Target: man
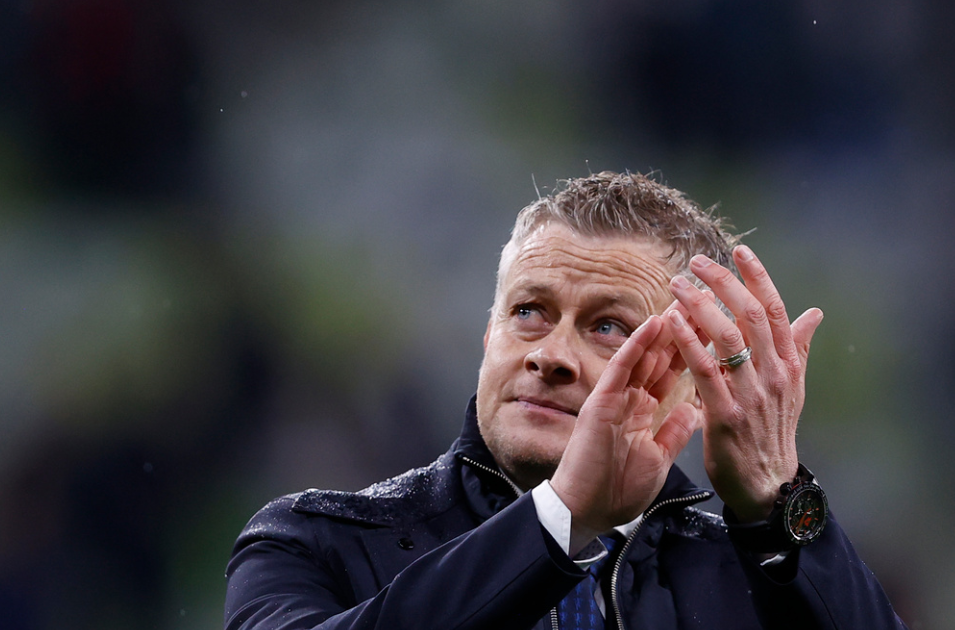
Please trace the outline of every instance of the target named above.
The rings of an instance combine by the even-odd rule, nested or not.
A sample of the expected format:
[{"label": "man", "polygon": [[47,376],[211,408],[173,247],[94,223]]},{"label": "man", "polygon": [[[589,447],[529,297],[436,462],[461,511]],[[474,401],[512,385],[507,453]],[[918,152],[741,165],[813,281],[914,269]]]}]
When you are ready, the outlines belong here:
[{"label": "man", "polygon": [[[462,435],[437,462],[354,494],[312,490],[274,500],[254,517],[238,540],[227,573],[226,629],[368,628],[628,628],[903,628],[878,584],[828,512],[824,493],[798,460],[795,440],[810,341],[823,313],[812,308],[791,323],[781,299],[759,260],[681,193],[639,175],[602,173],[564,183],[563,189],[524,208],[501,255],[496,294],[484,339],[485,355]],[[672,463],[697,428],[703,431],[705,468],[725,507],[725,521],[692,507],[713,495],[693,485]]]}]

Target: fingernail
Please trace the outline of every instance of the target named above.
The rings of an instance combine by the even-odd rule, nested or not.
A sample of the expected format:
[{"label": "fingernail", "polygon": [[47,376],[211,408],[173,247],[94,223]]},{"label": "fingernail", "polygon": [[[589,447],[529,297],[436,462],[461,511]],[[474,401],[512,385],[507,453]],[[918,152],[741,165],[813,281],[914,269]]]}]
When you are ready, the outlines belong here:
[{"label": "fingernail", "polygon": [[669,313],[669,318],[672,324],[677,327],[683,327],[686,323],[686,322],[682,315],[678,311],[674,310]]},{"label": "fingernail", "polygon": [[751,249],[745,245],[741,245],[736,248],[736,251],[740,259],[744,262],[748,262],[754,259],[755,257]]},{"label": "fingernail", "polygon": [[671,284],[675,289],[681,290],[689,289],[690,285],[687,279],[683,275],[680,275],[672,277]]},{"label": "fingernail", "polygon": [[698,268],[704,268],[710,266],[714,262],[707,257],[703,255],[695,255],[691,260],[691,265],[695,266]]}]

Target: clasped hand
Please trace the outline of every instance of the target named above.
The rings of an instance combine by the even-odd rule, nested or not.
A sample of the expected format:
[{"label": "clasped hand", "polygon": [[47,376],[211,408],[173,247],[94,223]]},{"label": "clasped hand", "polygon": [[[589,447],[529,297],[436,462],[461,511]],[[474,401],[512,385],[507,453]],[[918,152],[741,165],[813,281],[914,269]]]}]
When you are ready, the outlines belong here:
[{"label": "clasped hand", "polygon": [[[671,279],[670,288],[676,300],[661,316],[650,317],[621,345],[580,410],[573,434],[550,484],[571,511],[573,523],[572,548],[615,526],[630,522],[649,506],[662,487],[673,461],[699,427],[703,432],[705,469],[716,492],[741,521],[758,521],[768,516],[781,484],[794,478],[798,464],[795,440],[796,426],[804,401],[805,377],[810,341],[823,316],[813,307],[790,324],[786,309],[768,273],[749,248],[741,245],[732,252],[743,283],[725,268],[700,255],[691,260],[691,271],[712,289],[712,295],[700,290],[680,276]],[[654,414],[687,368],[699,393],[694,403],[682,401],[672,406],[657,429]],[[729,357],[750,346],[752,359],[734,368],[722,367],[706,347],[711,344],[717,357]],[[713,301],[714,293],[734,316],[729,318]]]}]

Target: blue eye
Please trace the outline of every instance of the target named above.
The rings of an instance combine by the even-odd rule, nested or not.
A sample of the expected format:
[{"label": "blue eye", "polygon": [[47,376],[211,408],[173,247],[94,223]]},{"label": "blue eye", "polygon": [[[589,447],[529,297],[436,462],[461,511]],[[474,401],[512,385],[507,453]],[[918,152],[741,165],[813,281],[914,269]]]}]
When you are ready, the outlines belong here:
[{"label": "blue eye", "polygon": [[610,321],[603,321],[597,325],[596,330],[597,333],[603,335],[615,335],[628,336],[629,334],[627,330],[623,326],[616,322]]},{"label": "blue eye", "polygon": [[547,327],[546,310],[539,306],[534,304],[524,304],[512,307],[509,315],[517,330],[528,332],[539,332]]}]

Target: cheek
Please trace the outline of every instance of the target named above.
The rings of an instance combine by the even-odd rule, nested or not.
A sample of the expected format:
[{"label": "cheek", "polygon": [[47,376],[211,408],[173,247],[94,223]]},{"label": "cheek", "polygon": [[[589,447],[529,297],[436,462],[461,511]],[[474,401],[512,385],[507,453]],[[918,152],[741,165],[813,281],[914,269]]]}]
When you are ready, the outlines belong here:
[{"label": "cheek", "polygon": [[520,344],[506,335],[499,327],[488,332],[485,338],[485,351],[482,365],[482,369],[489,369],[493,370],[504,369],[509,365],[514,363],[521,364],[523,356]]},{"label": "cheek", "polygon": [[479,396],[491,394],[489,390],[499,388],[513,370],[509,365],[513,362],[512,353],[507,352],[507,345],[503,343],[500,335],[490,334],[486,338],[486,344],[484,356],[479,370],[478,389]]},{"label": "cheek", "polygon": [[613,352],[605,353],[593,352],[589,356],[581,358],[581,368],[580,381],[585,387],[588,395],[592,391],[600,377],[601,377],[614,353]]}]

